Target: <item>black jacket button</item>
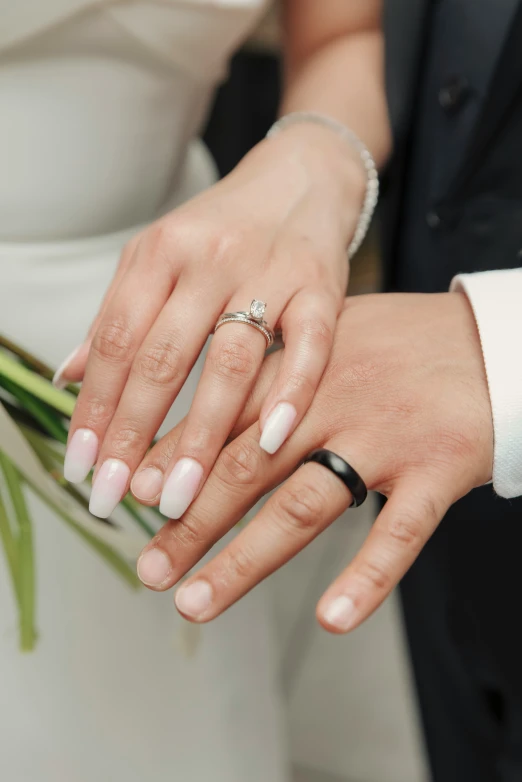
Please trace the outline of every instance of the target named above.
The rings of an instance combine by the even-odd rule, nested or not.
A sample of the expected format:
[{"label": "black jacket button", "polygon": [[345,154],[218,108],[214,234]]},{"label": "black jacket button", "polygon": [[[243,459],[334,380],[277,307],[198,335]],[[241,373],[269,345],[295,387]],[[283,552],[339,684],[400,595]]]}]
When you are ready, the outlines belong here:
[{"label": "black jacket button", "polygon": [[437,211],[431,209],[426,215],[426,220],[427,224],[430,228],[434,229],[440,226],[441,222],[441,218]]},{"label": "black jacket button", "polygon": [[464,104],[470,93],[470,88],[468,80],[463,76],[455,75],[448,78],[439,91],[438,97],[440,105],[446,113],[451,113],[455,111]]}]

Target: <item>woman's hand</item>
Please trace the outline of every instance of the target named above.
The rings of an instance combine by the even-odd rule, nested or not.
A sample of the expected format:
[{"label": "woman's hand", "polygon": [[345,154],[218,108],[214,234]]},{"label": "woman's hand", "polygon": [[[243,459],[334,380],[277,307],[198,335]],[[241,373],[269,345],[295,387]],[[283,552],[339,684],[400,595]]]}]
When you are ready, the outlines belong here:
[{"label": "woman's hand", "polygon": [[[200,623],[213,619],[310,542],[349,506],[352,497],[342,482],[327,469],[313,462],[296,468],[313,448],[325,447],[340,455],[358,471],[369,487],[389,497],[360,552],[322,598],[318,607],[318,619],[330,632],[348,632],[370,615],[404,575],[452,503],[492,477],[493,433],[489,396],[478,333],[468,301],[462,293],[431,295],[380,295],[348,299],[338,323],[332,356],[311,406],[299,427],[274,457],[268,457],[259,447],[258,413],[266,392],[284,364],[284,354],[268,357],[257,385],[234,432],[237,437],[224,448],[198,498],[181,520],[168,522],[139,558],[138,574],[153,589],[164,590],[176,584],[226,532],[237,523],[262,495],[287,480],[234,540],[176,591],[176,605],[184,616]],[[182,425],[155,446],[139,469],[164,470],[183,433]]]},{"label": "woman's hand", "polygon": [[[72,421],[66,461],[66,478],[81,481],[97,460],[90,510],[97,516],[107,517],[127,490],[131,478],[193,366],[217,320],[224,311],[247,310],[254,297],[267,303],[266,319],[273,330],[280,325],[286,345],[284,359],[260,410],[264,450],[274,454],[302,418],[314,395],[330,353],[335,326],[349,279],[346,250],[356,225],[366,185],[364,168],[348,144],[329,129],[304,124],[291,127],[256,147],[225,180],[148,228],[123,254],[122,263],[87,343],[61,373],[60,380],[79,380],[85,371],[83,384]],[[143,487],[144,496],[162,492],[160,509],[168,516],[180,518],[202,486],[247,399],[263,362],[266,345],[264,336],[248,325],[234,323],[223,326],[212,339],[202,374],[183,432],[164,472],[165,485],[158,480]]]}]

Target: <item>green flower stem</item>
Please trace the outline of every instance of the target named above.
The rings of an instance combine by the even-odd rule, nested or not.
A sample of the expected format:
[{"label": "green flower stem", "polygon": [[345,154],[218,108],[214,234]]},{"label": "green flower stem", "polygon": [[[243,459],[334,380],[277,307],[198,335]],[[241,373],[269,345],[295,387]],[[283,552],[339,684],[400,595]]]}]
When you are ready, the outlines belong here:
[{"label": "green flower stem", "polygon": [[125,509],[143,531],[152,539],[156,533],[156,532],[146,519],[141,515],[140,510],[141,506],[129,493],[122,499],[121,503]]},{"label": "green flower stem", "polygon": [[31,414],[39,425],[52,437],[65,445],[67,440],[67,431],[63,424],[59,415],[50,407],[36,398],[34,396],[5,377],[0,379],[0,384],[14,397],[18,400],[24,410]]},{"label": "green flower stem", "polygon": [[64,453],[56,447],[54,441],[50,440],[47,435],[37,431],[22,422],[19,427],[22,433],[30,443],[46,470],[51,473],[58,466],[63,467],[64,461]]},{"label": "green flower stem", "polygon": [[2,376],[6,378],[57,410],[65,416],[71,418],[76,400],[74,395],[68,392],[57,389],[46,379],[36,374],[24,366],[17,360],[11,357],[5,352],[0,350],[0,385]]},{"label": "green flower stem", "polygon": [[[23,426],[22,431],[29,441],[43,465],[48,472],[52,473],[56,466],[63,467],[64,456],[45,438]],[[128,493],[121,501],[124,508],[143,531],[151,538],[156,534],[156,531],[142,515],[140,511],[141,507],[139,503]],[[63,479],[56,478],[70,494],[88,510],[88,504],[84,497]]]},{"label": "green flower stem", "polygon": [[[63,455],[53,448],[48,438],[39,435],[29,430],[25,427],[21,427],[22,432],[29,442],[45,470],[52,476],[74,500],[78,504],[88,511],[88,502],[84,496],[71,484],[66,481],[62,473],[64,460]],[[99,523],[114,526],[110,520],[101,520],[100,518]]]},{"label": "green flower stem", "polygon": [[[0,402],[9,415],[20,428],[27,428],[40,434],[41,435],[45,435],[46,433],[42,426],[27,412],[12,402],[5,398],[3,398],[1,392],[0,395]],[[3,388],[2,383],[6,383],[5,378],[1,378],[0,381],[0,393]]]},{"label": "green flower stem", "polygon": [[[53,474],[58,463],[60,465],[60,454],[49,445],[49,441],[47,437],[36,432],[29,427],[21,424],[20,430],[35,452],[42,465],[48,473]],[[63,464],[63,457],[61,458],[61,464]]]},{"label": "green flower stem", "polygon": [[28,484],[33,490],[51,509],[55,511],[60,518],[91,546],[110,567],[132,587],[137,589],[142,586],[133,567],[116,551],[109,545],[95,536],[81,526],[75,521],[47,496],[28,480]]},{"label": "green flower stem", "polygon": [[52,369],[46,364],[27,351],[4,336],[0,333],[0,348],[4,348],[18,357],[33,370],[49,380],[52,380],[54,373]]},{"label": "green flower stem", "polygon": [[35,575],[33,538],[31,521],[22,488],[22,477],[16,468],[4,453],[0,453],[0,462],[19,526],[18,545],[18,577],[20,616],[20,644],[22,651],[31,651],[34,647],[37,636],[35,626]]},{"label": "green flower stem", "polygon": [[20,599],[18,569],[18,555],[17,544],[13,534],[6,506],[2,497],[1,487],[0,490],[0,537],[3,547],[14,594],[20,611]]},{"label": "green flower stem", "polygon": [[[83,537],[85,541],[101,555],[109,565],[133,587],[141,586],[133,568],[115,551],[107,544],[97,538],[75,522],[72,518],[56,505],[46,496],[40,493],[36,487],[32,486],[33,490],[40,495],[44,502],[56,511],[64,521]],[[44,467],[50,474],[54,474],[57,465],[63,465],[63,454],[53,448],[53,443],[49,443],[48,439],[22,426],[22,431],[27,438]],[[78,503],[88,511],[88,504],[84,497],[71,485],[57,475],[53,476],[74,499]],[[97,520],[100,524],[112,522]]]}]

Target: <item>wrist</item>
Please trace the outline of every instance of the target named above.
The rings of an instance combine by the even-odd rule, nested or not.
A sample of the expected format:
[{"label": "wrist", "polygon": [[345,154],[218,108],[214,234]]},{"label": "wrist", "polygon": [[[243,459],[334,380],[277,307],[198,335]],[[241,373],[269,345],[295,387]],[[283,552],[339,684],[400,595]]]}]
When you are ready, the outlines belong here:
[{"label": "wrist", "polygon": [[339,206],[348,215],[359,212],[363,204],[367,186],[367,173],[358,150],[330,128],[309,122],[291,124],[261,143],[277,151],[277,155],[290,158],[305,167],[315,183],[327,186],[339,201]]}]

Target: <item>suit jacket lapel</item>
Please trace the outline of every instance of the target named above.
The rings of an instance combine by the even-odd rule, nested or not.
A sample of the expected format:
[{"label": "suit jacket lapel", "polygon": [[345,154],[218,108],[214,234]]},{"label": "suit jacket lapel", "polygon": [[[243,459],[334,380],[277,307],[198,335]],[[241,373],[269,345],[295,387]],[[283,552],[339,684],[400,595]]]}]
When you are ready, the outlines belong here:
[{"label": "suit jacket lapel", "polygon": [[490,144],[494,142],[497,133],[509,117],[510,109],[522,88],[522,0],[511,0],[514,6],[514,16],[502,51],[496,65],[493,76],[470,142],[463,164],[457,173],[450,191],[455,194],[465,186],[475,171]]}]

